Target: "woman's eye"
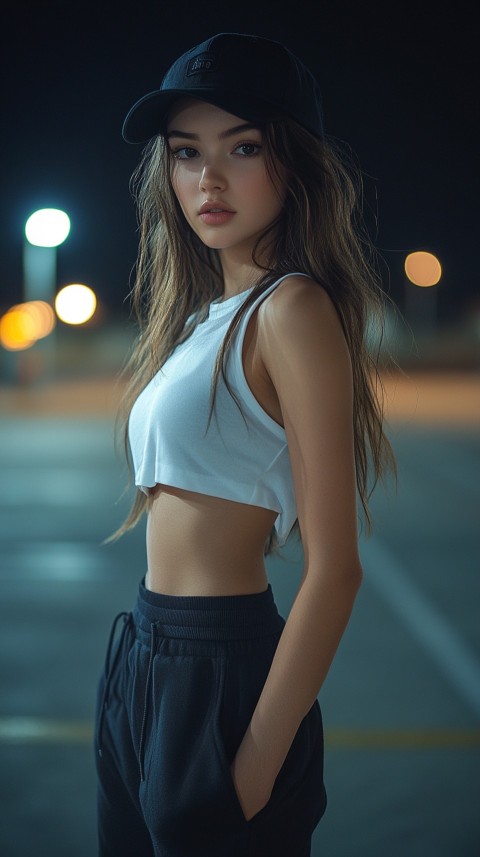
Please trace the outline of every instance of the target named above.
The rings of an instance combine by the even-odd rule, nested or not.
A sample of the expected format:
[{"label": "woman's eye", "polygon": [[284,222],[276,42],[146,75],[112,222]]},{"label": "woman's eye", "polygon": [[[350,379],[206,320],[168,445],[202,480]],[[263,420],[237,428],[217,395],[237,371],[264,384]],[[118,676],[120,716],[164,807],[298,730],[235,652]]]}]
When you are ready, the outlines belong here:
[{"label": "woman's eye", "polygon": [[182,147],[177,149],[172,152],[174,158],[180,160],[185,160],[194,158],[198,152],[194,148],[190,147]]},{"label": "woman's eye", "polygon": [[234,151],[241,154],[243,156],[250,156],[258,154],[258,153],[261,148],[260,144],[246,143],[242,143],[237,146]]}]

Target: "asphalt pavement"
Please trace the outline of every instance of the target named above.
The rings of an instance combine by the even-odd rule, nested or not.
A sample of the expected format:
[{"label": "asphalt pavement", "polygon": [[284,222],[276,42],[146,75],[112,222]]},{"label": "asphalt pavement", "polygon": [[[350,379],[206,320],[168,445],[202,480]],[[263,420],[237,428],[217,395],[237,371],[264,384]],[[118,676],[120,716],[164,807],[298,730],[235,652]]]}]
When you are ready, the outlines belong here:
[{"label": "asphalt pavement", "polygon": [[[479,596],[480,422],[467,406],[463,418],[443,387],[427,406],[424,394],[392,413],[391,435],[399,461],[399,484],[377,488],[372,502],[376,526],[373,537],[360,539],[365,577],[351,621],[320,697],[326,731],[326,782],[330,804],[315,834],[312,857],[480,857],[480,651]],[[105,547],[101,542],[118,524],[128,507],[129,495],[121,496],[126,474],[113,449],[111,414],[105,393],[91,385],[95,400],[68,383],[69,407],[57,407],[47,392],[20,397],[12,389],[0,397],[0,629],[1,639],[0,762],[0,854],[4,857],[93,857],[95,853],[95,778],[91,736],[96,681],[103,663],[107,635],[114,614],[131,606],[146,563],[142,527],[115,544]],[[287,616],[300,577],[302,558],[299,546],[291,542],[284,556],[269,562],[270,578],[280,611]]]}]

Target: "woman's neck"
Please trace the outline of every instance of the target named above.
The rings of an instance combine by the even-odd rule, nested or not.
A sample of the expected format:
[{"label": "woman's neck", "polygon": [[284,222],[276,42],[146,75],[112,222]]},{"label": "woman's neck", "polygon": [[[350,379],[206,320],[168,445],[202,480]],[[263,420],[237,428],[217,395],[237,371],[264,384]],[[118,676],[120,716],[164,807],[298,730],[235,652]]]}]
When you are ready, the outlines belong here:
[{"label": "woman's neck", "polygon": [[224,287],[223,296],[226,299],[247,290],[257,282],[264,272],[264,270],[253,263],[251,259],[248,261],[238,259],[234,259],[228,256],[223,252],[220,257],[222,267]]}]

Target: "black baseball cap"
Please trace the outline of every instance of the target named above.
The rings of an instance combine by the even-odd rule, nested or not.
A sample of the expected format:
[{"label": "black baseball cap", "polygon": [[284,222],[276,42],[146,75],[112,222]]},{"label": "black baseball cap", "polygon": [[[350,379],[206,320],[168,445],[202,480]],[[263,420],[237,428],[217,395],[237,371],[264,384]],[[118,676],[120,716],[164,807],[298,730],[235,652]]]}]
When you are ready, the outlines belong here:
[{"label": "black baseball cap", "polygon": [[312,74],[296,56],[281,43],[252,35],[232,33],[221,33],[211,37],[184,54],[174,62],[164,77],[159,89],[149,93],[136,102],[127,115],[121,132],[127,143],[143,143],[160,133],[164,133],[169,110],[178,97],[191,97],[211,103],[247,121],[267,122],[291,118],[319,138],[323,136],[321,97],[317,82]]}]

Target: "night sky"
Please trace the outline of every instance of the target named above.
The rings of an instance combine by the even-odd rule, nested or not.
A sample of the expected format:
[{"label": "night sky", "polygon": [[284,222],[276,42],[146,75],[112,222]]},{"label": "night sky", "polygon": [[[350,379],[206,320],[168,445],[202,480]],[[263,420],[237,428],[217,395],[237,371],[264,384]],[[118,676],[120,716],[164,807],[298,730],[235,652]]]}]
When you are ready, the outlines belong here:
[{"label": "night sky", "polygon": [[461,317],[478,299],[478,157],[479,151],[477,33],[471,15],[472,3],[361,3],[322,2],[284,5],[272,2],[132,2],[128,3],[24,2],[11,0],[1,4],[3,17],[2,74],[1,272],[0,311],[21,298],[23,225],[29,214],[39,207],[64,207],[72,221],[71,235],[59,251],[59,285],[81,281],[95,288],[107,310],[123,312],[136,252],[136,220],[128,182],[142,148],[123,143],[120,132],[123,118],[135,100],[158,87],[165,71],[177,56],[214,33],[224,31],[248,32],[282,41],[305,60],[321,84],[327,133],[351,144],[364,173],[369,226],[379,222],[375,241],[390,271],[392,296],[401,295],[401,268],[405,252],[422,248],[437,253],[444,267],[439,309],[444,318]]}]

